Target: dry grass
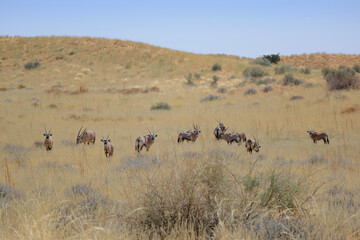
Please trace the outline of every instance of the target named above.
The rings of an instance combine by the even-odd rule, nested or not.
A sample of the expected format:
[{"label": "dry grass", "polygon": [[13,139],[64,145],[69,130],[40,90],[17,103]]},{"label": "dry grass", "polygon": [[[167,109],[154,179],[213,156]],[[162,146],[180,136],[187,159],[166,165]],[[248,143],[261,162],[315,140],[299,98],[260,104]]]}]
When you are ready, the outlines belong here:
[{"label": "dry grass", "polygon": [[[243,70],[249,66],[248,60],[229,56],[197,55],[153,47],[144,44],[102,39],[80,38],[4,38],[0,39],[1,48],[5,54],[0,73],[2,91],[0,97],[0,129],[3,136],[0,140],[1,171],[0,176],[0,239],[142,239],[146,238],[191,239],[212,237],[216,239],[272,239],[276,238],[341,239],[359,239],[360,215],[359,111],[347,110],[358,105],[360,95],[357,90],[328,92],[320,71],[314,68],[310,74],[293,73],[295,77],[312,84],[312,88],[282,86],[281,79],[274,75],[273,67],[266,68],[276,81],[269,83],[274,91],[262,93],[263,86],[249,81],[240,85]],[[216,141],[212,132],[217,124],[215,119],[219,119],[232,131],[243,132],[251,138],[255,136],[261,143],[260,153],[247,154],[244,144],[228,146],[224,141]],[[135,139],[148,133],[146,128],[155,129],[158,136],[150,150],[137,155],[134,149]],[[213,73],[211,68],[214,63],[220,63],[218,87],[228,88],[218,101],[200,102],[202,98],[216,93],[217,89],[210,86]],[[201,125],[201,133],[195,143],[176,144],[178,134],[195,122]],[[83,125],[97,133],[95,145],[75,145],[77,130]],[[114,155],[110,160],[106,160],[100,140],[101,132],[110,133],[115,148]],[[309,128],[329,133],[330,145],[314,144],[306,132]],[[54,144],[53,150],[48,152],[42,147],[44,126],[52,129]],[[184,73],[201,71],[201,78],[196,80],[196,86],[189,88],[184,85]],[[157,102],[168,102],[172,111],[150,111],[151,105]],[[24,63],[36,60],[41,61],[41,67],[25,72]],[[244,96],[244,91],[250,87],[257,90],[257,94]],[[305,98],[300,101],[288,101],[295,94]],[[21,83],[33,89],[16,88]],[[231,81],[224,80],[233,75],[239,78]],[[73,80],[79,72],[83,74],[81,78]],[[62,88],[51,88],[56,84],[61,84]],[[33,106],[32,99],[36,99],[37,107]],[[64,59],[56,60],[58,55],[63,55]]]}]

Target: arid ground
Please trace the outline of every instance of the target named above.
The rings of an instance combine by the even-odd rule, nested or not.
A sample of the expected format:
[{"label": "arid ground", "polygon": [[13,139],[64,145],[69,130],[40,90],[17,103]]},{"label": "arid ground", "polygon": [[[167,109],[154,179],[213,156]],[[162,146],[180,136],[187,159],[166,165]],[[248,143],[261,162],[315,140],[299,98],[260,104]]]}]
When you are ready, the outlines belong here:
[{"label": "arid ground", "polygon": [[[37,38],[1,37],[0,42],[0,239],[209,239],[359,239],[360,233],[360,90],[329,91],[321,72],[322,67],[352,66],[360,63],[360,56],[319,54],[294,56],[283,56],[279,64],[270,66],[251,64],[252,59],[223,55],[198,55],[137,43],[117,40],[62,37],[41,37]],[[216,120],[222,121],[230,131],[243,132],[249,138],[258,140],[261,146],[260,151],[249,154],[242,143],[229,145],[224,141],[215,139],[213,131],[218,124]],[[148,127],[158,135],[149,152],[135,153],[135,138],[148,134]],[[196,142],[177,144],[178,133],[192,128],[193,124],[200,125],[201,132]],[[74,144],[81,125],[97,133],[95,145]],[[295,79],[301,79],[301,85],[285,86],[281,83],[286,74],[275,74],[275,68],[284,64],[292,64],[288,69]],[[308,129],[328,133],[330,145],[318,141],[315,145],[307,134]],[[102,133],[110,138],[115,147],[114,156],[106,159],[101,141]],[[242,74],[246,68],[257,66],[268,72],[265,77],[247,78]],[[46,151],[43,143],[44,126],[53,133],[54,145],[52,151]],[[172,109],[150,110],[158,102],[167,103]],[[29,70],[24,67],[28,62],[39,62],[40,66]],[[212,66],[218,62],[222,70],[213,71]],[[256,90],[256,94],[244,94],[250,87]],[[263,92],[265,85],[271,86],[272,91]],[[218,76],[217,84],[212,84],[214,75]],[[219,97],[213,101],[209,94]],[[306,67],[310,72],[304,73]]]}]

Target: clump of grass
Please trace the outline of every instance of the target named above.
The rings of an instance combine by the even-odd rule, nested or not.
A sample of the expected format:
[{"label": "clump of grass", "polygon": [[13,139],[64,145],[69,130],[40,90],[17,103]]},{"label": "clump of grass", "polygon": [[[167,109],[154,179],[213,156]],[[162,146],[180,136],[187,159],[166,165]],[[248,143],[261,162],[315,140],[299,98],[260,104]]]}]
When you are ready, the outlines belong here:
[{"label": "clump of grass", "polygon": [[356,71],[353,68],[341,66],[337,69],[327,68],[322,69],[322,72],[323,76],[327,83],[330,90],[352,89],[354,89],[359,88],[360,82],[360,78],[356,75]]},{"label": "clump of grass", "polygon": [[311,74],[311,68],[305,67],[307,68],[300,68],[299,72],[305,74]]},{"label": "clump of grass", "polygon": [[265,58],[256,58],[256,59],[250,62],[250,64],[255,64],[265,66],[271,66],[271,63],[269,59]]},{"label": "clump of grass", "polygon": [[41,62],[35,61],[33,62],[29,62],[24,65],[25,69],[29,69],[27,70],[38,68],[36,67],[40,67],[41,64],[39,63]]},{"label": "clump of grass", "polygon": [[196,79],[200,79],[201,77],[200,73],[196,72],[194,74],[194,78]]},{"label": "clump of grass", "polygon": [[247,67],[243,72],[243,75],[246,77],[250,78],[251,77],[258,78],[263,77],[267,75],[267,72],[263,69],[261,67],[255,66],[249,66],[251,67]]},{"label": "clump of grass", "polygon": [[152,105],[150,110],[171,110],[171,106],[168,103],[164,102],[159,102],[154,105]]},{"label": "clump of grass", "polygon": [[256,89],[252,88],[248,88],[244,93],[244,95],[250,95],[248,94],[253,95],[257,93]]},{"label": "clump of grass", "polygon": [[216,95],[211,94],[201,99],[200,102],[209,102],[217,100],[220,100],[220,97]]},{"label": "clump of grass", "polygon": [[194,85],[192,73],[189,73],[183,77],[186,79],[186,84],[189,85]]},{"label": "clump of grass", "polygon": [[297,71],[297,67],[289,65],[280,65],[282,66],[275,67],[274,72],[275,70],[275,74],[283,74],[291,72],[295,72]]},{"label": "clump of grass", "polygon": [[291,86],[296,85],[296,86],[304,83],[304,81],[300,79],[294,78],[292,74],[286,74],[283,79],[282,85],[285,86]]},{"label": "clump of grass", "polygon": [[222,67],[219,63],[215,63],[212,67],[212,71],[221,71]]},{"label": "clump of grass", "polygon": [[263,92],[266,93],[272,91],[273,91],[273,87],[269,85],[268,85],[263,88]]},{"label": "clump of grass", "polygon": [[254,83],[257,85],[266,85],[272,83],[274,83],[276,80],[274,78],[270,78],[268,77],[264,79],[256,80]]}]

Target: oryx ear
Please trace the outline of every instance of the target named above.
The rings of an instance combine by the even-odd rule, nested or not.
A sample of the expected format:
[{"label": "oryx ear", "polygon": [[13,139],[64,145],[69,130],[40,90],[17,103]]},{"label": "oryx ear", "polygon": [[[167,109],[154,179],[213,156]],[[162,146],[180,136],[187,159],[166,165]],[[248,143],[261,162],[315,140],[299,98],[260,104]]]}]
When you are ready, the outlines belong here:
[{"label": "oryx ear", "polygon": [[111,142],[111,139],[108,139],[108,142]]},{"label": "oryx ear", "polygon": [[258,146],[258,148],[261,148],[261,146]]},{"label": "oryx ear", "polygon": [[103,138],[102,140],[101,138],[101,142],[104,142]]},{"label": "oryx ear", "polygon": [[52,136],[52,133],[49,135]]},{"label": "oryx ear", "polygon": [[159,136],[157,135],[156,133],[155,137]]},{"label": "oryx ear", "polygon": [[43,135],[46,136],[45,132]]}]

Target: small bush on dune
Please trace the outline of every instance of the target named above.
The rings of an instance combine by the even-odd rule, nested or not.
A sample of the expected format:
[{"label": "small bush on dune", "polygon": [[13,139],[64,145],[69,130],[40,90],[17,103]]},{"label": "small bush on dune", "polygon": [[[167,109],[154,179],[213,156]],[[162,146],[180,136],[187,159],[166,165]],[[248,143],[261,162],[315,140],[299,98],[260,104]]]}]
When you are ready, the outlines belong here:
[{"label": "small bush on dune", "polygon": [[359,88],[360,80],[359,76],[356,75],[356,71],[353,68],[341,66],[337,69],[327,68],[322,69],[322,72],[323,76],[327,83],[330,90],[352,89],[354,89]]},{"label": "small bush on dune", "polygon": [[285,86],[290,86],[303,84],[304,82],[303,80],[294,78],[292,74],[288,74],[284,76],[282,85]]},{"label": "small bush on dune", "polygon": [[217,100],[220,100],[219,96],[211,94],[201,99],[200,102],[209,102]]},{"label": "small bush on dune", "polygon": [[250,95],[248,94],[252,95],[257,93],[256,89],[252,88],[248,88],[244,93],[244,95]]},{"label": "small bush on dune", "polygon": [[307,67],[306,68],[302,68],[298,71],[301,73],[306,74],[311,74],[311,69]]},{"label": "small bush on dune", "polygon": [[360,73],[360,64],[355,64],[353,67],[354,70],[358,73]]},{"label": "small bush on dune", "polygon": [[29,62],[24,65],[25,69],[31,70],[29,69],[34,69],[40,66],[40,62],[36,61],[34,62]]},{"label": "small bush on dune", "polygon": [[271,64],[270,60],[269,60],[266,58],[258,58],[250,62],[250,64],[256,64],[264,66],[271,66]]},{"label": "small bush on dune", "polygon": [[266,86],[263,88],[263,92],[266,93],[272,91],[273,91],[273,87],[268,85],[269,86]]},{"label": "small bush on dune", "polygon": [[263,54],[263,58],[268,60],[272,63],[276,64],[281,60],[280,58],[280,54],[278,53],[279,54],[264,55]]},{"label": "small bush on dune", "polygon": [[260,67],[254,66],[250,66],[252,67],[247,67],[243,72],[243,74],[244,76],[249,78],[251,77],[258,78],[263,77],[267,75],[267,72]]},{"label": "small bush on dune", "polygon": [[275,67],[274,72],[275,70],[275,74],[283,74],[291,72],[295,72],[297,71],[297,67],[296,67],[289,65],[280,65],[282,66]]},{"label": "small bush on dune", "polygon": [[294,95],[289,99],[292,100],[301,100],[305,97],[298,95]]},{"label": "small bush on dune", "polygon": [[171,108],[171,107],[168,103],[164,102],[159,102],[154,105],[150,107],[152,108],[149,110],[170,110]]},{"label": "small bush on dune", "polygon": [[222,67],[219,63],[215,63],[212,67],[212,71],[221,71]]}]

